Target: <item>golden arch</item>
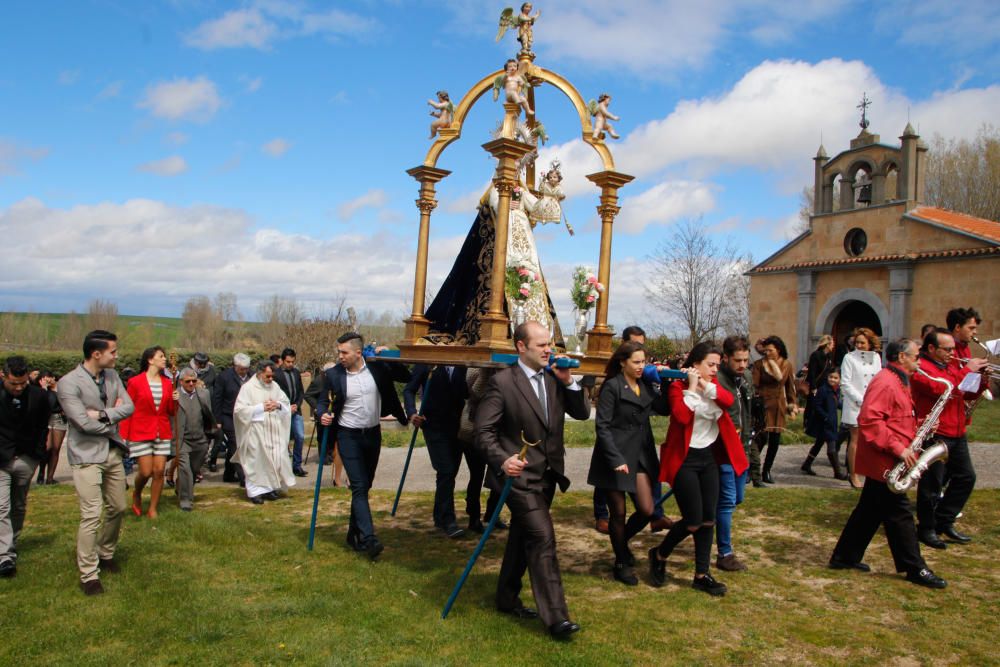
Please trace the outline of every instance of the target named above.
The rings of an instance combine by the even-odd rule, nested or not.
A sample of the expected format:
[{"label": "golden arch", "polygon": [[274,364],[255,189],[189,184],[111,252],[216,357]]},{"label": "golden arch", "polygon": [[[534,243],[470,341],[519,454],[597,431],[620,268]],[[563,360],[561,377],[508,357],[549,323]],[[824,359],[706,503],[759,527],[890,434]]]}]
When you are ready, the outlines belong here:
[{"label": "golden arch", "polygon": [[[605,171],[615,171],[614,158],[602,139],[595,141],[592,137],[593,128],[587,105],[577,89],[567,80],[554,72],[532,65],[529,75],[533,82],[540,81],[549,83],[562,92],[571,102],[579,116],[583,141],[588,144],[598,153]],[[437,162],[444,150],[461,136],[461,130],[468,114],[479,98],[492,89],[495,78],[503,74],[502,69],[485,76],[469,90],[456,107],[451,126],[440,130],[437,138],[430,148],[423,163],[425,167],[436,167]]]}]

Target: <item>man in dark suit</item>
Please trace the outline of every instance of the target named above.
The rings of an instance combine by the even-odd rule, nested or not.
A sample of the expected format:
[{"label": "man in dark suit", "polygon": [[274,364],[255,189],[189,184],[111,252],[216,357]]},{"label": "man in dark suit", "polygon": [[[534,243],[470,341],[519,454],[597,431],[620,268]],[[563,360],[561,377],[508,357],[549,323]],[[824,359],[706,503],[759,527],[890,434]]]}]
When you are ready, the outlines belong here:
[{"label": "man in dark suit", "polygon": [[[403,391],[405,407],[410,423],[422,429],[428,454],[436,474],[436,487],[433,514],[434,525],[442,530],[450,538],[460,538],[465,532],[457,526],[454,505],[455,479],[462,459],[462,449],[458,439],[458,431],[467,393],[465,366],[442,366],[432,367],[419,363],[413,370],[413,377]],[[426,392],[421,396],[422,404],[421,414],[417,413],[415,402],[416,393],[424,391],[426,383]],[[431,380],[427,385],[428,374]]]},{"label": "man in dark suit", "polygon": [[347,538],[348,544],[357,551],[363,551],[374,561],[383,550],[383,546],[376,537],[369,502],[369,492],[375,475],[381,448],[380,417],[392,414],[401,424],[406,425],[406,416],[395,390],[393,382],[409,382],[411,373],[402,364],[387,364],[374,359],[366,360],[363,355],[364,341],[360,334],[350,332],[337,339],[338,364],[324,373],[325,390],[321,393],[317,408],[323,425],[332,428],[327,441],[337,441],[351,489],[351,513]]},{"label": "man in dark suit", "polygon": [[279,369],[274,375],[274,380],[284,392],[289,399],[292,413],[291,417],[291,435],[293,442],[292,465],[294,476],[303,477],[308,474],[302,467],[302,453],[304,441],[304,423],[301,412],[305,392],[299,369],[295,368],[296,354],[293,348],[285,348],[281,354]]},{"label": "man in dark suit", "polygon": [[22,356],[10,356],[4,362],[0,387],[0,577],[12,577],[16,574],[17,542],[25,517],[28,492],[35,469],[46,453],[45,448],[50,410],[48,392],[39,386],[30,384],[28,365]]},{"label": "man in dark suit", "polygon": [[[234,366],[226,369],[217,377],[212,394],[212,409],[217,421],[217,427],[223,431],[226,441],[225,464],[223,482],[241,482],[244,475],[240,466],[230,461],[237,449],[233,412],[236,400],[242,386],[254,375],[250,373],[250,358],[245,354],[239,353],[233,356]],[[218,454],[214,450],[210,459],[210,470],[214,469]]]},{"label": "man in dark suit", "polygon": [[[549,330],[537,322],[527,322],[515,328],[514,341],[519,357],[515,365],[496,374],[478,407],[476,417],[477,446],[485,455],[493,472],[501,471],[514,481],[507,503],[512,515],[508,540],[499,577],[496,599],[498,610],[522,618],[540,617],[554,638],[566,639],[581,628],[569,619],[556,554],[555,535],[549,510],[556,484],[564,491],[570,484],[564,473],[565,451],[563,437],[565,413],[578,420],[589,419],[589,409],[584,394],[567,369],[546,371],[551,353]],[[524,606],[518,597],[525,568],[530,574],[537,611]],[[526,460],[520,460],[518,453],[525,442],[538,444],[528,449]],[[491,485],[499,481],[491,477]]]}]

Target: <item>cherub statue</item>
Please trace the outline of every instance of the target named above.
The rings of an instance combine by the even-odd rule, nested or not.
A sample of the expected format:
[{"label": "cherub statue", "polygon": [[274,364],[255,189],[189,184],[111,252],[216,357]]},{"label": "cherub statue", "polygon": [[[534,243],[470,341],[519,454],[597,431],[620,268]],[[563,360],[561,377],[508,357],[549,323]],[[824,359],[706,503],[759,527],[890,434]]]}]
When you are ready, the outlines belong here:
[{"label": "cherub statue", "polygon": [[509,28],[517,28],[518,32],[517,39],[521,45],[523,53],[531,53],[531,48],[533,44],[533,24],[540,16],[540,9],[531,16],[531,11],[534,6],[530,3],[522,3],[519,15],[515,16],[513,8],[509,7],[502,11],[499,21],[499,28],[495,41],[499,42]]},{"label": "cherub statue", "polygon": [[[558,160],[553,160],[548,171],[541,174],[538,190],[541,196],[533,210],[532,223],[546,224],[551,223],[558,224],[563,218],[561,203],[566,197],[561,188],[562,175],[560,170],[561,164]],[[566,226],[570,236],[574,235],[574,231],[567,219]]]},{"label": "cherub statue", "polygon": [[434,139],[438,131],[451,125],[454,115],[455,108],[449,97],[448,92],[443,90],[436,93],[438,101],[428,100],[428,104],[438,111],[430,111],[431,116],[437,119],[430,124],[430,139]]},{"label": "cherub statue", "polygon": [[528,116],[534,116],[534,111],[529,107],[526,91],[531,85],[526,76],[531,63],[526,60],[519,61],[509,58],[504,65],[505,73],[494,78],[493,93],[494,102],[499,98],[500,89],[504,88],[506,101],[519,104]]},{"label": "cherub statue", "polygon": [[619,121],[620,118],[611,113],[608,108],[612,98],[608,93],[602,93],[597,100],[591,100],[588,105],[588,109],[591,115],[595,118],[593,126],[592,138],[596,141],[602,138],[602,133],[606,130],[609,135],[615,139],[620,139],[619,135],[615,132],[613,127],[608,121],[610,120]]}]

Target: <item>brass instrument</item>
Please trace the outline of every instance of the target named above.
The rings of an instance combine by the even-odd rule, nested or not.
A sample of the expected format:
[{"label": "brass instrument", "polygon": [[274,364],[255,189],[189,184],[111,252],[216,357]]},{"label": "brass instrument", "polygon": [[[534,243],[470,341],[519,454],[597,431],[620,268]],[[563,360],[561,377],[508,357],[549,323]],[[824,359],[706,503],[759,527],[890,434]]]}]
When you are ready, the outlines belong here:
[{"label": "brass instrument", "polygon": [[[982,400],[993,400],[993,396],[989,388],[990,379],[993,374],[1000,375],[1000,364],[988,362],[986,367],[982,370],[982,381],[986,383],[986,388],[974,399],[965,401],[965,414],[967,423],[970,421],[974,412]],[[972,336],[972,340],[987,353],[987,360],[992,354],[989,348],[979,340],[976,336]],[[959,359],[962,364],[968,363],[969,359]]]},{"label": "brass instrument", "polygon": [[891,491],[898,494],[904,494],[916,485],[928,468],[938,461],[946,461],[948,457],[948,448],[943,442],[935,442],[925,449],[924,444],[934,433],[943,410],[950,399],[954,390],[954,385],[945,379],[932,376],[919,368],[915,371],[935,382],[943,384],[945,389],[923,421],[910,445],[910,449],[918,456],[918,460],[912,467],[908,467],[905,461],[901,461],[886,474],[886,483]]}]

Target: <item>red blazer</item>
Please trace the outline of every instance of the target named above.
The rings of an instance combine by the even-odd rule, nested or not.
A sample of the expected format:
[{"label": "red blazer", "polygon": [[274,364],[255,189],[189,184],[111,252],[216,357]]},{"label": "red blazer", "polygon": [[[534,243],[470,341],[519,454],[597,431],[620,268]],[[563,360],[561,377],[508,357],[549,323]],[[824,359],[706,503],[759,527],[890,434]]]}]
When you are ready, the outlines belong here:
[{"label": "red blazer", "polygon": [[858,419],[859,432],[855,466],[857,473],[881,482],[885,481],[886,474],[901,460],[901,454],[910,444],[916,433],[916,421],[910,387],[905,385],[894,365],[889,365],[874,376],[866,391]]},{"label": "red blazer", "polygon": [[[668,393],[671,415],[665,442],[661,444],[660,480],[673,484],[677,472],[687,456],[693,429],[694,413],[683,401],[683,392],[688,383],[681,380],[670,383]],[[713,446],[712,450],[717,462],[721,464],[728,463],[732,465],[736,474],[740,476],[748,467],[748,462],[738,433],[728,413],[728,409],[734,401],[734,396],[713,378],[717,393],[715,401],[724,411],[718,421],[720,435],[723,445],[721,449]]]},{"label": "red blazer", "polygon": [[172,436],[170,418],[176,414],[177,405],[172,396],[174,388],[170,380],[161,376],[162,395],[159,408],[155,407],[152,394],[145,373],[141,373],[128,380],[127,391],[135,406],[134,414],[120,423],[120,434],[126,440],[136,442],[150,441],[155,439],[170,440]]}]

